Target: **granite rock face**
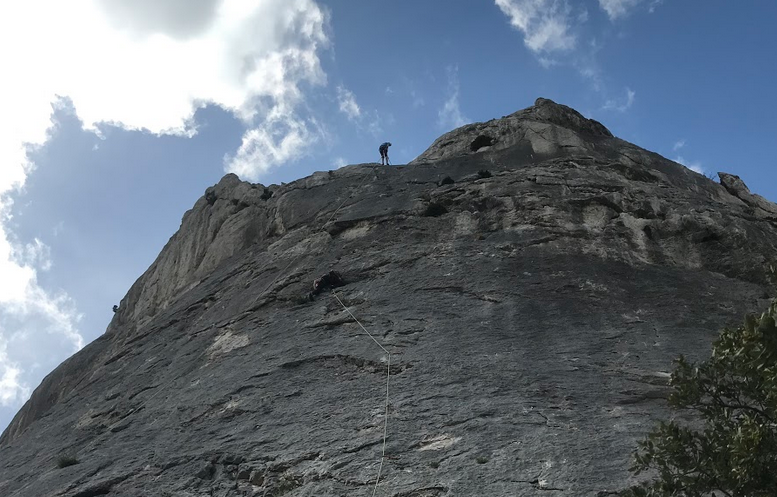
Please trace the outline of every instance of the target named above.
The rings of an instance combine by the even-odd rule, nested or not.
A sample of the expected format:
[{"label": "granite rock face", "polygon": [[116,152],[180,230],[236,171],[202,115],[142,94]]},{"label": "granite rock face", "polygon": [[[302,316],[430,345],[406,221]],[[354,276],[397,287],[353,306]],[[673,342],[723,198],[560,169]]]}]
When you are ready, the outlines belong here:
[{"label": "granite rock face", "polygon": [[773,221],[777,220],[777,205],[756,194],[752,194],[749,189],[741,179],[735,175],[720,172],[718,174],[721,183],[726,189],[730,193],[744,202],[750,209],[751,214],[759,218],[763,218]]},{"label": "granite rock face", "polygon": [[522,152],[530,158],[552,155],[557,155],[561,153],[589,155],[603,139],[614,137],[609,130],[596,121],[587,119],[571,108],[557,104],[548,99],[538,98],[534,106],[517,112],[508,116],[483,123],[473,123],[443,135],[434,142],[427,151],[410,163],[411,165],[447,159],[472,154],[509,149]]},{"label": "granite rock face", "polygon": [[[45,379],[0,439],[0,495],[9,496],[370,496],[381,460],[388,370],[388,439],[377,496],[601,496],[633,484],[628,468],[636,440],[665,415],[668,373],[677,354],[705,357],[717,330],[764,306],[769,295],[763,267],[777,256],[777,206],[750,192],[738,178],[720,173],[722,185],[612,135],[604,126],[550,100],[539,99],[534,106],[499,120],[469,125],[444,135],[407,167],[353,165],[279,186],[253,185],[228,174],[199,199],[155,262],[130,289],[104,335],[64,363]],[[312,281],[333,269],[343,275],[345,286],[309,298]],[[58,456],[73,455],[79,463],[58,469]],[[379,344],[366,335],[354,315]]]}]

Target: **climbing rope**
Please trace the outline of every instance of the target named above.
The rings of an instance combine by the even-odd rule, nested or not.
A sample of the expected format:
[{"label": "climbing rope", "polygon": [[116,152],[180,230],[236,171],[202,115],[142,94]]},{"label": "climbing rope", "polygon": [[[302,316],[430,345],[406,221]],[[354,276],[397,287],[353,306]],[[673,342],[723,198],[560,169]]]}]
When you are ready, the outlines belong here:
[{"label": "climbing rope", "polygon": [[[332,295],[343,308],[361,328],[380,348],[387,356],[386,396],[385,401],[384,429],[383,434],[382,452],[375,484],[371,497],[375,497],[379,485],[385,458],[389,409],[389,390],[390,378],[391,356],[390,352],[368,331],[341,300],[333,290]],[[282,271],[279,272],[273,280],[254,302],[255,302],[269,290],[277,281],[281,274],[284,274],[291,264],[297,260],[300,256],[291,259]],[[335,210],[326,222],[315,233],[322,231],[335,217],[348,200],[352,199],[353,191]],[[358,191],[370,176],[366,173],[364,178],[354,191]]]},{"label": "climbing rope", "polygon": [[[385,458],[389,408],[389,390],[391,359],[391,355],[389,351],[381,345],[379,341],[368,331],[341,300],[333,290],[332,294],[337,301],[362,329],[381,349],[387,356],[387,366],[386,389],[385,409],[382,452],[378,473],[373,491],[372,497],[375,497],[382,474],[382,470]],[[371,174],[367,173],[359,185],[340,204],[333,212],[325,223],[318,229],[312,233],[316,234],[324,230],[327,225],[331,222],[342,208],[353,196],[353,192],[359,190],[364,184]],[[264,296],[293,263],[298,260],[301,255],[299,255],[290,259],[289,263],[283,268],[251,304],[252,307],[260,298]],[[112,425],[113,426],[120,423],[145,406],[159,394],[163,390],[158,390],[138,406],[132,409],[122,418]],[[203,349],[199,355],[195,358],[195,361],[199,360],[205,353],[208,349]],[[189,374],[185,373],[172,381],[176,381],[180,378]],[[265,267],[269,266],[269,262]]]},{"label": "climbing rope", "polygon": [[389,412],[389,390],[390,378],[391,356],[390,352],[386,349],[381,344],[361,323],[341,300],[334,291],[331,292],[334,297],[343,308],[354,320],[369,337],[386,353],[387,357],[386,393],[383,437],[382,452],[380,463],[374,489],[372,495],[374,497],[376,494],[380,479],[385,458],[387,438],[387,431]]},{"label": "climbing rope", "polygon": [[[262,297],[266,294],[269,289],[275,284],[282,274],[285,274],[286,270],[290,267],[292,263],[299,259],[299,256],[291,258],[288,264],[281,271],[277,273],[275,277],[271,282],[257,297],[252,303],[252,306]],[[353,193],[352,191],[348,196],[335,210],[329,218],[319,229],[314,231],[313,234],[317,234],[324,230],[325,228],[332,220],[348,200],[352,199]],[[369,174],[365,174],[365,177],[355,190],[358,191],[364,184],[369,177]]]}]

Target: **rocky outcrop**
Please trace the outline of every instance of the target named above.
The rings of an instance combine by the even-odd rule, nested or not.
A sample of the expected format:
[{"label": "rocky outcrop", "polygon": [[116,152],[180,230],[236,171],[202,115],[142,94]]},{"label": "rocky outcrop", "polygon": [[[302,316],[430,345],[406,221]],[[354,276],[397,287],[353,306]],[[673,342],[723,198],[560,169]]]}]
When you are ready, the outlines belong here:
[{"label": "rocky outcrop", "polygon": [[166,245],[158,258],[133,286],[120,304],[116,319],[108,329],[109,335],[126,324],[132,329],[123,328],[124,335],[132,335],[133,330],[141,328],[160,311],[165,309],[180,295],[198,284],[225,260],[249,247],[260,238],[271,236],[273,231],[284,229],[276,223],[272,209],[263,208],[273,192],[262,185],[243,182],[234,174],[228,174],[216,185],[208,189],[191,210],[185,213],[179,230]]},{"label": "rocky outcrop", "polygon": [[731,194],[741,200],[752,209],[752,213],[756,216],[760,218],[768,219],[773,221],[777,220],[777,205],[769,201],[758,195],[752,194],[749,189],[745,184],[738,176],[726,173],[719,172],[718,176],[723,187]]},{"label": "rocky outcrop", "polygon": [[[768,214],[775,207],[721,173],[723,186],[661,157],[611,136],[605,127],[565,107],[540,98],[535,106],[495,121],[470,125],[443,136],[408,167],[353,165],[279,186],[251,185],[229,174],[197,201],[158,258],[128,292],[105,335],[58,368],[41,385],[0,439],[0,496],[371,495],[382,455],[387,369],[389,373],[388,442],[378,494],[395,496],[514,495],[607,495],[633,482],[628,470],[635,441],[666,412],[667,379],[674,356],[705,356],[716,330],[763,306],[768,289],[762,268],[777,255],[777,221]],[[339,271],[346,285],[309,297],[312,281],[331,270]],[[72,454],[79,464],[58,468],[57,456]],[[376,338],[381,347],[369,338],[353,316]]]},{"label": "rocky outcrop", "polygon": [[474,123],[445,134],[439,138],[423,153],[409,164],[411,165],[480,153],[490,150],[504,150],[510,148],[515,152],[520,150],[526,158],[546,158],[565,153],[588,154],[595,151],[597,143],[604,139],[614,137],[608,129],[596,121],[585,118],[573,109],[543,98],[538,98],[533,107],[519,111],[508,116],[483,123]]}]

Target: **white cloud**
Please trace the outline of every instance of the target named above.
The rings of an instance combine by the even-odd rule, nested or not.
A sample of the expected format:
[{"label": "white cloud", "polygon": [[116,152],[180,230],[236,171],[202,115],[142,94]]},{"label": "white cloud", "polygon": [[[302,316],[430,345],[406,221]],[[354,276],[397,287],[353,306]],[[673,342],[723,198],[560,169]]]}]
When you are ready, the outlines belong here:
[{"label": "white cloud", "polygon": [[112,25],[118,29],[125,29],[143,36],[158,33],[164,33],[175,38],[186,39],[198,35],[212,24],[220,2],[219,0],[134,0],[130,2],[123,0],[101,0],[108,18]]},{"label": "white cloud", "polygon": [[334,161],[333,166],[336,168],[340,168],[345,166],[348,164],[346,159],[342,157],[337,157]]},{"label": "white cloud", "polygon": [[[629,12],[631,10],[639,4],[643,0],[599,0],[600,7],[606,12],[610,20],[614,21],[621,17],[626,16]],[[654,5],[650,7],[654,9]]]},{"label": "white cloud", "polygon": [[260,174],[269,170],[273,165],[282,164],[303,157],[313,145],[322,141],[327,134],[314,118],[304,120],[291,115],[282,115],[274,113],[266,117],[261,124],[246,132],[243,136],[241,145],[233,156],[226,157],[225,162],[229,163],[229,171],[234,173],[241,177],[256,180]]},{"label": "white cloud", "polygon": [[593,90],[602,94],[604,87],[602,70],[598,66],[593,58],[590,59],[578,61],[576,64],[576,69],[581,76],[590,83]]},{"label": "white cloud", "polygon": [[[523,33],[525,45],[531,50],[536,53],[573,50],[577,40],[572,32],[572,21],[571,10],[566,0],[495,0],[496,5],[510,18],[511,25]],[[577,17],[584,20],[588,17],[581,14]]]},{"label": "white cloud", "polygon": [[51,253],[50,248],[39,239],[35,238],[32,243],[22,244],[16,243],[11,246],[11,260],[15,263],[20,266],[38,267],[40,270],[47,271],[52,267]]},{"label": "white cloud", "polygon": [[[44,291],[38,282],[37,273],[52,264],[42,241],[21,248],[9,231],[11,193],[20,191],[34,165],[27,159],[26,148],[39,146],[47,141],[52,106],[68,100],[85,127],[99,135],[98,125],[107,122],[128,129],[188,136],[196,133],[191,119],[198,108],[210,102],[236,114],[247,127],[237,154],[225,160],[225,169],[255,180],[263,171],[310,152],[310,147],[327,136],[317,121],[307,115],[303,89],[327,83],[317,54],[329,46],[327,32],[328,14],[313,0],[71,0],[28,0],[0,4],[0,110],[0,238],[0,402],[20,403],[47,371],[34,371],[30,364],[45,362],[40,368],[50,368],[84,344],[77,328],[80,317],[68,295]],[[24,355],[34,350],[38,358]]]},{"label": "white cloud", "polygon": [[28,398],[31,392],[30,388],[20,379],[21,369],[16,365],[10,363],[7,355],[4,351],[0,351],[0,405],[5,406],[15,406],[20,404]]},{"label": "white cloud", "polygon": [[624,98],[618,99],[610,99],[606,101],[603,107],[604,110],[610,110],[620,112],[624,112],[628,110],[633,105],[636,93],[629,88],[625,88],[626,94]]},{"label": "white cloud", "polygon": [[448,78],[448,96],[438,114],[438,124],[441,128],[448,129],[458,128],[471,121],[463,115],[460,108],[459,95],[458,68],[453,66],[447,68]]},{"label": "white cloud", "polygon": [[[29,396],[32,390],[47,372],[69,355],[83,347],[84,341],[77,328],[80,317],[73,303],[66,294],[55,294],[45,291],[38,283],[37,272],[49,270],[52,263],[48,246],[38,239],[28,244],[19,243],[11,234],[7,227],[12,218],[10,212],[13,202],[7,195],[13,190],[22,188],[27,173],[33,166],[28,162],[21,143],[18,150],[14,150],[7,141],[0,141],[0,160],[2,164],[0,176],[0,361],[0,406],[18,409]],[[34,364],[43,364],[49,370],[43,371],[36,370]],[[39,136],[46,137],[48,132],[45,126]],[[0,126],[7,127],[7,123],[0,116]],[[57,126],[47,119],[46,123]]]},{"label": "white cloud", "polygon": [[425,105],[425,100],[419,94],[416,90],[410,90],[410,96],[412,100],[412,108],[415,109],[419,108]]},{"label": "white cloud", "polygon": [[59,221],[54,227],[52,230],[52,234],[54,237],[58,237],[65,229],[65,225],[64,221]]},{"label": "white cloud", "polygon": [[[394,124],[394,120],[393,115],[389,114],[385,116],[381,116],[380,112],[376,109],[368,110],[359,106],[353,93],[342,85],[337,87],[337,95],[339,110],[353,123],[360,132],[365,132],[376,138],[383,133],[383,125],[386,124],[390,126]],[[396,92],[388,86],[385,90],[387,95],[391,95]]]},{"label": "white cloud", "polygon": [[[43,143],[50,109],[55,94],[69,98],[87,130],[107,121],[130,129],[145,129],[153,133],[193,134],[191,119],[197,108],[211,102],[237,114],[250,129],[273,128],[277,114],[296,115],[304,103],[301,85],[323,85],[326,81],[317,53],[329,43],[325,32],[328,15],[312,0],[267,0],[250,2],[231,0],[189,2],[183,0],[165,1],[75,0],[67,3],[48,0],[5,3],[0,9],[0,48],[5,62],[4,73],[18,76],[4,78],[0,98],[4,109],[0,133],[11,138],[0,156],[4,160],[13,155],[13,172],[3,174],[0,192],[11,182],[23,182],[24,157],[19,147],[22,142]],[[257,164],[251,177],[275,164]],[[284,137],[274,135],[276,148]]]},{"label": "white cloud", "polygon": [[662,4],[664,0],[653,0],[649,6],[648,9],[649,13],[654,13],[656,8]]},{"label": "white cloud", "polygon": [[[380,114],[377,109],[369,114],[369,119],[365,129],[368,133],[374,137],[377,137],[383,133],[382,119]],[[389,116],[387,120],[393,122],[393,116]]]},{"label": "white cloud", "polygon": [[[582,78],[590,84],[592,89],[601,96],[603,110],[625,112],[633,105],[636,93],[627,88],[624,97],[616,97],[607,87],[607,78],[597,60],[597,54],[602,48],[602,42],[595,36],[587,35],[578,41],[578,34],[590,32],[583,27],[589,20],[589,11],[581,3],[568,0],[494,0],[496,4],[509,19],[512,26],[523,34],[525,44],[535,55],[542,68],[548,69],[558,66],[574,68]],[[643,0],[599,0],[600,7],[607,12],[612,21],[627,14]],[[651,11],[663,0],[651,0],[650,6]]]},{"label": "white cloud", "polygon": [[686,145],[686,141],[685,139],[681,139],[676,142],[675,143],[673,146],[673,151],[676,151],[682,148]]},{"label": "white cloud", "polygon": [[[48,371],[36,371],[32,365],[38,363],[52,369],[64,358],[83,347],[84,341],[77,328],[81,317],[76,310],[73,302],[64,294],[53,294],[41,288],[37,280],[37,270],[50,268],[48,248],[37,239],[33,244],[21,246],[10,241],[7,232],[4,228],[0,233],[0,311],[0,405],[18,408],[27,398],[31,391]],[[6,201],[3,214],[7,220],[10,202]]]},{"label": "white cloud", "polygon": [[674,159],[674,161],[700,174],[705,174],[706,170],[702,166],[701,162],[697,161],[686,161],[683,156],[679,156]]},{"label": "white cloud", "polygon": [[353,92],[347,89],[342,86],[338,86],[337,91],[338,102],[340,111],[346,115],[352,121],[360,117],[361,113],[361,109],[357,103]]},{"label": "white cloud", "polygon": [[[411,108],[416,109],[425,106],[426,102],[419,88],[418,83],[406,76],[401,76],[401,86],[396,90],[392,89],[391,93],[394,94],[401,95],[404,97],[409,97]],[[434,81],[433,76],[431,81]]]}]

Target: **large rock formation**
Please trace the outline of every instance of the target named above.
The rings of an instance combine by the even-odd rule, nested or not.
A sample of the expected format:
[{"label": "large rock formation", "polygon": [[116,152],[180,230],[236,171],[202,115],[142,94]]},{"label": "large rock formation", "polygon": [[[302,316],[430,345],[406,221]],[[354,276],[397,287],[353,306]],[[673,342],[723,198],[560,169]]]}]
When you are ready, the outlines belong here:
[{"label": "large rock formation", "polygon": [[[749,192],[739,178],[720,173],[723,185],[613,136],[604,126],[550,100],[539,99],[535,106],[499,120],[469,125],[445,135],[407,167],[356,165],[314,175],[283,186],[252,185],[229,174],[200,198],[154,263],[130,289],[105,334],[48,375],[0,439],[0,496],[298,496],[371,495],[382,457],[388,351],[391,355],[386,452],[376,495],[415,496],[607,495],[634,482],[628,471],[635,443],[657,419],[666,417],[667,378],[676,355],[705,356],[718,329],[763,306],[768,295],[763,267],[777,255],[777,206]],[[342,273],[346,286],[308,298],[313,280],[331,269]],[[64,467],[63,455],[72,455],[79,464]],[[368,337],[350,313],[376,338]]]}]

